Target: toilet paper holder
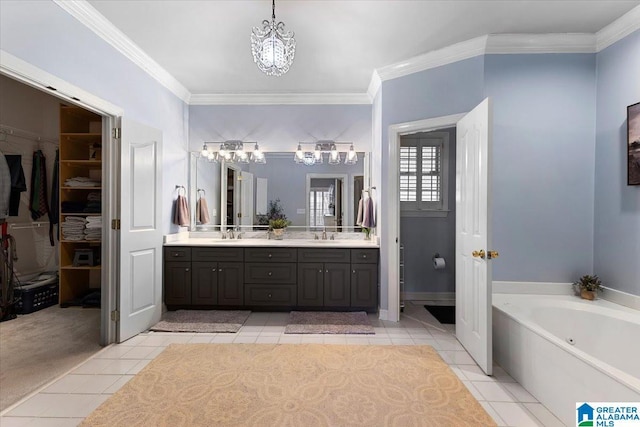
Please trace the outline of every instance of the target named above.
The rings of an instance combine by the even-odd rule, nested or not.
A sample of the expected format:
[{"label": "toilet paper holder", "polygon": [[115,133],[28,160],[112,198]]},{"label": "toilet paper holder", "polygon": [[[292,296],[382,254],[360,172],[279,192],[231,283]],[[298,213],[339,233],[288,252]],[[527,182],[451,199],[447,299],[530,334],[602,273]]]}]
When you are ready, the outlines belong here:
[{"label": "toilet paper holder", "polygon": [[436,258],[440,258],[440,254],[437,252],[433,255],[432,260],[435,260]]}]

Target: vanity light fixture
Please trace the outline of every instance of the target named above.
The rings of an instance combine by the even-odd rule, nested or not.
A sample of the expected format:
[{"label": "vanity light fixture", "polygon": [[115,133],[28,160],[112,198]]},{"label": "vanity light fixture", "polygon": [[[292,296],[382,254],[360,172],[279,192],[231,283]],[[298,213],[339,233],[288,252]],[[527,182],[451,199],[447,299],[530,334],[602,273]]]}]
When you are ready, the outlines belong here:
[{"label": "vanity light fixture", "polygon": [[[319,141],[315,143],[299,143],[298,148],[295,153],[294,158],[295,163],[307,165],[309,166],[323,163],[324,153],[328,153],[328,164],[337,165],[341,163],[344,156],[344,163],[347,164],[352,165],[357,163],[358,158],[352,143],[343,143],[331,141]],[[349,144],[350,148],[348,152],[343,153],[339,153],[337,145],[346,145]],[[309,145],[314,144],[314,151],[303,151],[302,145]]]},{"label": "vanity light fixture", "polygon": [[258,27],[253,27],[251,37],[251,49],[254,61],[261,71],[270,76],[280,76],[288,72],[292,64],[295,54],[296,43],[293,32],[285,30],[285,24],[282,22],[276,22],[275,11],[275,0],[272,0],[272,16],[271,21],[267,20],[262,20],[262,28]]},{"label": "vanity light fixture", "polygon": [[236,140],[229,140],[219,144],[219,150],[216,152],[209,150],[208,145],[218,144],[212,142],[204,143],[201,153],[202,157],[207,157],[211,161],[224,161],[228,163],[238,162],[239,163],[250,163],[251,161],[263,164],[267,162],[264,154],[260,149],[258,143],[254,143],[254,150],[250,153],[244,150],[244,145],[242,141]]}]

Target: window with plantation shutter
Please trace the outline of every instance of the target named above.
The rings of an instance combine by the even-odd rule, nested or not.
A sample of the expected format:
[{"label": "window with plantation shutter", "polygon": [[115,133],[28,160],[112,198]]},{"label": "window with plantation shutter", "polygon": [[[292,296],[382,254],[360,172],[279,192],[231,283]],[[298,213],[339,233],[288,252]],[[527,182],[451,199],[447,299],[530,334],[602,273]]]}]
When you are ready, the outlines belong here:
[{"label": "window with plantation shutter", "polygon": [[440,132],[426,133],[406,136],[401,138],[400,154],[399,159],[400,165],[399,190],[402,213],[413,213],[419,217],[421,212],[446,211],[446,196],[447,178],[446,174],[448,157],[448,133]]}]

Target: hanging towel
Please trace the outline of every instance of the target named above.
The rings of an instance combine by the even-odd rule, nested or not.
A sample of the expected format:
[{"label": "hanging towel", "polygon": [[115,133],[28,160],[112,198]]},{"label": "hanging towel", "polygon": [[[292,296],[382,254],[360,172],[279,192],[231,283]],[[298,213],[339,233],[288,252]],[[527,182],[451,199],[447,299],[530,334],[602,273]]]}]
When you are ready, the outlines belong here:
[{"label": "hanging towel", "polygon": [[208,211],[208,207],[205,197],[200,197],[197,202],[196,207],[196,221],[201,224],[208,224],[210,221],[210,216]]},{"label": "hanging towel", "polygon": [[[54,226],[59,225],[59,150],[56,150],[51,191],[51,201],[49,213],[49,221],[50,225],[49,230],[49,234],[50,242],[51,246],[55,246],[54,237]],[[58,229],[58,233],[56,233],[59,241],[59,227]]]},{"label": "hanging towel", "polygon": [[362,226],[363,216],[363,198],[361,197],[359,201],[358,208],[356,223],[356,225],[358,225]]},{"label": "hanging towel", "polygon": [[26,191],[27,189],[26,181],[21,161],[22,155],[7,155],[5,156],[10,172],[10,183],[11,191],[9,205],[9,216],[18,216],[20,201],[20,193]]},{"label": "hanging towel", "polygon": [[31,217],[34,221],[38,219],[49,212],[47,193],[46,166],[46,158],[41,150],[36,150],[33,155],[33,165],[31,179],[31,188],[29,209],[31,213]]},{"label": "hanging towel", "polygon": [[372,197],[366,197],[363,201],[363,215],[362,226],[368,228],[373,228],[376,226],[375,215],[374,203]]},{"label": "hanging towel", "polygon": [[174,208],[174,212],[173,223],[180,226],[189,226],[189,212],[186,197],[182,195],[178,195],[178,196],[175,202]]}]

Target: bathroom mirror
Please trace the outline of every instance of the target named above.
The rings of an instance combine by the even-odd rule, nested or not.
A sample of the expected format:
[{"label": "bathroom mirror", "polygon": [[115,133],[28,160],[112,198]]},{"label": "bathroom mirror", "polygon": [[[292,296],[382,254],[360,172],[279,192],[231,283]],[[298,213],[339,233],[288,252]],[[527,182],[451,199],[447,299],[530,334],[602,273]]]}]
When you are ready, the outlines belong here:
[{"label": "bathroom mirror", "polygon": [[[331,165],[326,161],[310,166],[294,162],[294,152],[266,153],[266,164],[244,163],[212,162],[198,153],[191,153],[190,189],[192,212],[192,231],[215,231],[232,227],[256,227],[267,224],[265,216],[270,203],[278,200],[284,214],[292,226],[339,230],[343,227],[353,227],[361,192],[369,181],[368,176],[369,153],[358,152],[358,162],[353,165],[343,164]],[[202,198],[208,207],[209,221],[203,224],[206,215],[198,215],[198,207],[202,206]]]}]

